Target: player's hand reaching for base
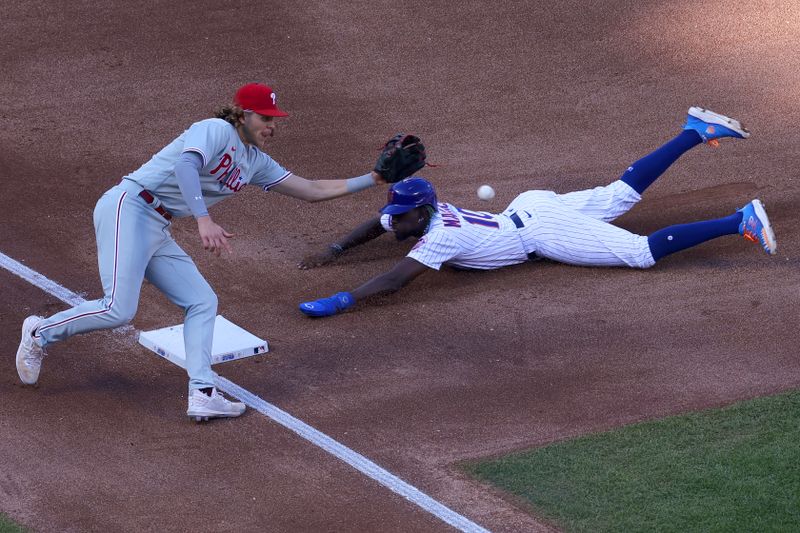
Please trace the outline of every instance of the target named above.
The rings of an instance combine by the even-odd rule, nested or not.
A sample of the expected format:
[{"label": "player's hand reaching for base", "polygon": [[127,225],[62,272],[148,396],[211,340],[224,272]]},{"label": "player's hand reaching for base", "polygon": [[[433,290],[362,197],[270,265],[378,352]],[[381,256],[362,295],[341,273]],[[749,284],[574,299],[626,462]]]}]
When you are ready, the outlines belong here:
[{"label": "player's hand reaching for base", "polygon": [[352,294],[348,292],[340,292],[327,298],[322,298],[314,301],[304,302],[299,305],[300,311],[304,314],[311,317],[322,317],[331,316],[344,311],[355,305],[355,300]]},{"label": "player's hand reaching for base", "polygon": [[338,255],[332,247],[322,252],[311,254],[302,259],[298,264],[298,268],[302,270],[306,270],[326,265],[334,261]]},{"label": "player's hand reaching for base", "polygon": [[220,226],[213,222],[209,216],[205,216],[197,218],[198,228],[203,245],[205,249],[212,252],[219,257],[224,248],[231,255],[232,250],[227,240],[235,236],[227,232]]}]

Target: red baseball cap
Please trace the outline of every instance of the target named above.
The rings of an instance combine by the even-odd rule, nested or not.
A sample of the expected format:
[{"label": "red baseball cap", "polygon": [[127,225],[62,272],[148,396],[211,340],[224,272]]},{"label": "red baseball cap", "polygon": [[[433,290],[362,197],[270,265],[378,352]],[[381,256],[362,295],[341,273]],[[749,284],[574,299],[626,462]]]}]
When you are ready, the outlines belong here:
[{"label": "red baseball cap", "polygon": [[236,93],[233,102],[246,111],[251,111],[265,116],[282,117],[288,116],[288,114],[276,106],[276,96],[273,90],[268,86],[258,83],[250,83],[239,88]]}]

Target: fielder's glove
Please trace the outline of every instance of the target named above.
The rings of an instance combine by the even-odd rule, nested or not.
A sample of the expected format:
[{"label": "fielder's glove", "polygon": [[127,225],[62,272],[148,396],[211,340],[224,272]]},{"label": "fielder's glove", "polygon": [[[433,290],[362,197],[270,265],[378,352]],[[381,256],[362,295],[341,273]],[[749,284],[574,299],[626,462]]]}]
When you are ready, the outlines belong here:
[{"label": "fielder's glove", "polygon": [[353,297],[349,292],[340,292],[330,297],[320,299],[313,301],[300,303],[299,308],[301,312],[308,316],[315,317],[322,317],[334,315],[351,307],[356,303]]},{"label": "fielder's glove", "polygon": [[426,157],[425,148],[419,137],[398,133],[385,144],[377,161],[374,169],[387,183],[395,183],[409,177],[426,165]]}]

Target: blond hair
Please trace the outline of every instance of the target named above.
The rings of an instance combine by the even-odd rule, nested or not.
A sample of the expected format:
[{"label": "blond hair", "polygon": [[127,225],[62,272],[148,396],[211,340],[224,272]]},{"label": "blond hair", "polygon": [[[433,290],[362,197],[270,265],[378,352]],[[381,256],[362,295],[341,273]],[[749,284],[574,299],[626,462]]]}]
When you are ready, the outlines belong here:
[{"label": "blond hair", "polygon": [[234,126],[238,126],[240,122],[240,118],[244,117],[244,110],[236,104],[229,104],[217,110],[213,117],[222,119],[228,122]]}]

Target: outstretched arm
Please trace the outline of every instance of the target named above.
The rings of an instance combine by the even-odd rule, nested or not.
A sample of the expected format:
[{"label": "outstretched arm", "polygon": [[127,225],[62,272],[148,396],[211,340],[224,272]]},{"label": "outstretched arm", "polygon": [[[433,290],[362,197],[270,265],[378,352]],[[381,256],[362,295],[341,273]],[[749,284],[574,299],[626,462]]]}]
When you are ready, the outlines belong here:
[{"label": "outstretched arm", "polygon": [[395,183],[413,174],[426,165],[425,147],[417,136],[400,133],[390,139],[384,146],[373,170],[368,174],[344,180],[309,180],[293,175],[271,188],[277,192],[291,196],[311,202],[323,201],[359,191],[383,183]]},{"label": "outstretched arm", "polygon": [[378,184],[386,183],[378,172],[373,171],[364,175],[347,179],[335,179],[309,180],[293,174],[270,189],[273,191],[310,202],[317,202],[332,199],[363,190]]},{"label": "outstretched arm", "polygon": [[314,317],[321,317],[333,315],[354,306],[356,302],[379,294],[395,292],[403,287],[430,268],[409,257],[405,257],[390,271],[373,278],[351,292],[340,292],[330,297],[308,302],[301,303],[299,307],[304,314]]},{"label": "outstretched arm", "polygon": [[327,264],[333,261],[346,250],[360,245],[370,241],[386,233],[386,231],[382,225],[378,216],[363,223],[356,228],[348,235],[327,246],[323,251],[309,255],[302,260],[297,266],[301,269],[306,270]]},{"label": "outstretched arm", "polygon": [[401,289],[420,275],[431,269],[414,259],[405,256],[393,269],[385,273],[375,277],[354,290],[351,293],[355,301],[359,301],[375,295],[395,292]]}]

